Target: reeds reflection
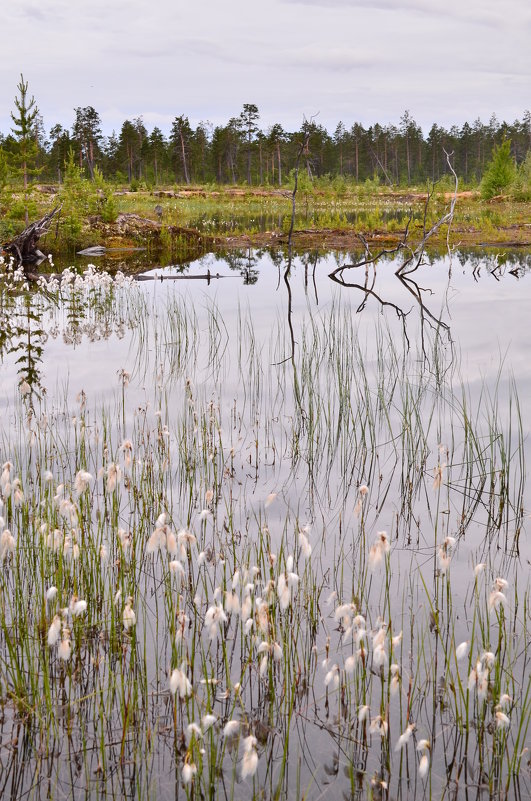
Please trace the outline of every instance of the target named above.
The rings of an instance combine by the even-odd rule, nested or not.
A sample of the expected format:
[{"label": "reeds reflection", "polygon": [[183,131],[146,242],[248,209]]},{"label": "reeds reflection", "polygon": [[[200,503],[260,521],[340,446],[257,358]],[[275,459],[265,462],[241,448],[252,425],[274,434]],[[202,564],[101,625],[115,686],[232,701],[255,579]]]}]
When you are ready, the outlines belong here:
[{"label": "reeds reflection", "polygon": [[[359,334],[371,306],[358,315],[346,292],[331,298],[323,287],[318,307],[300,304],[296,259],[278,290],[283,302],[276,316],[236,302],[233,282],[225,298],[205,295],[205,286],[184,292],[179,282],[105,282],[95,293],[85,287],[73,301],[67,291],[41,319],[44,331],[72,332],[52,353],[58,371],[75,341],[80,364],[70,360],[70,386],[52,380],[29,414],[27,398],[19,397],[2,423],[0,562],[0,785],[6,797],[266,798],[409,798],[524,797],[529,789],[529,603],[525,418],[515,383],[485,382],[479,394],[461,378],[459,361],[428,325],[423,344],[410,336],[409,348],[394,315],[379,316]],[[110,332],[123,320],[124,339],[92,360],[98,343],[77,334],[88,316]],[[44,380],[52,369],[51,356],[42,361]],[[102,399],[97,390],[105,381],[113,386]]]}]

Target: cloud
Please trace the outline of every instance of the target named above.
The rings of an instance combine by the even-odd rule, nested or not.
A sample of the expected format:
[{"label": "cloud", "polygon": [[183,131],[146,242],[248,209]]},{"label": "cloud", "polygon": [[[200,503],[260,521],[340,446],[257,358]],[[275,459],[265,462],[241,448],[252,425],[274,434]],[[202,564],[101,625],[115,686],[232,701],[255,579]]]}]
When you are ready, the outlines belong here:
[{"label": "cloud", "polygon": [[[286,5],[298,5],[318,7],[329,10],[334,9],[361,9],[378,12],[394,12],[401,15],[415,14],[430,18],[447,18],[489,27],[493,27],[497,25],[505,18],[507,6],[502,7],[498,4],[492,5],[492,9],[487,9],[485,3],[477,3],[475,10],[474,3],[470,0],[466,3],[462,3],[457,0],[450,1],[443,5],[437,5],[426,0],[279,0]],[[516,4],[517,0],[513,0]]]},{"label": "cloud", "polygon": [[22,70],[48,127],[57,121],[70,127],[75,106],[92,105],[100,112],[105,132],[121,127],[123,120],[143,113],[145,121],[167,130],[175,114],[186,113],[193,125],[204,118],[223,124],[240,111],[244,101],[258,104],[263,127],[278,121],[294,129],[316,109],[321,109],[320,123],[334,128],[339,118],[349,125],[356,119],[365,124],[397,120],[406,107],[420,123],[449,125],[495,111],[500,119],[521,115],[527,106],[531,50],[528,45],[531,17],[526,2],[515,0],[448,0],[442,5],[429,0],[270,0],[267,10],[248,0],[232,0],[226,7],[217,0],[202,0],[198,4],[161,0],[150,4],[143,0],[5,0],[2,15],[2,58],[0,62],[0,132],[8,133],[16,86]]},{"label": "cloud", "polygon": [[321,70],[336,72],[350,72],[382,65],[382,59],[374,50],[370,53],[366,51],[361,51],[355,48],[334,48],[334,50],[323,50],[318,42],[313,45],[297,49],[292,52],[287,52],[282,60],[283,63],[306,69]]},{"label": "cloud", "polygon": [[47,14],[43,10],[40,6],[27,4],[24,4],[18,8],[19,16],[28,18],[31,20],[36,20],[41,22],[45,22],[48,18]]}]

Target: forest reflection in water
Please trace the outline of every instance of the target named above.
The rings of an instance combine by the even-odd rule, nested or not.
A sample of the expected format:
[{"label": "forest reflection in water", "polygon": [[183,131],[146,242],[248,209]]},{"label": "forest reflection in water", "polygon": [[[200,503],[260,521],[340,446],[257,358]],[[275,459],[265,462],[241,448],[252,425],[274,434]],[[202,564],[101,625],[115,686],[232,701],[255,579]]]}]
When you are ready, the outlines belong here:
[{"label": "forest reflection in water", "polygon": [[[526,294],[528,274],[531,270],[531,254],[519,251],[456,251],[450,258],[424,256],[422,268],[409,275],[395,275],[399,259],[385,253],[378,260],[366,262],[360,253],[347,254],[312,252],[295,255],[290,264],[283,250],[254,250],[250,248],[230,252],[218,257],[211,254],[190,264],[152,268],[149,264],[134,279],[138,281],[177,281],[192,299],[207,290],[217,298],[235,298],[241,293],[232,283],[239,280],[243,286],[257,286],[256,295],[246,292],[244,296],[258,320],[262,314],[266,321],[274,306],[288,314],[307,305],[317,307],[330,301],[333,291],[332,281],[343,288],[342,299],[351,305],[354,314],[386,312],[396,315],[406,340],[422,338],[426,329],[436,330],[450,342],[458,341],[460,353],[470,353],[470,369],[475,373],[475,366],[494,353],[500,358],[510,347],[518,365],[522,367],[522,355],[519,351],[523,330],[522,307]],[[20,386],[38,391],[42,382],[42,366],[46,361],[46,343],[60,336],[65,343],[77,348],[84,338],[89,342],[123,337],[125,330],[131,326],[126,302],[115,298],[98,279],[99,268],[87,270],[86,260],[78,260],[78,266],[66,270],[60,283],[43,287],[43,291],[22,291],[22,279],[15,291],[7,291],[4,283],[0,297],[0,356],[15,355]],[[81,279],[82,274],[94,275],[87,282],[91,292],[86,292]],[[114,260],[109,263],[114,275],[120,263]],[[484,335],[487,330],[490,334],[488,343]]]}]

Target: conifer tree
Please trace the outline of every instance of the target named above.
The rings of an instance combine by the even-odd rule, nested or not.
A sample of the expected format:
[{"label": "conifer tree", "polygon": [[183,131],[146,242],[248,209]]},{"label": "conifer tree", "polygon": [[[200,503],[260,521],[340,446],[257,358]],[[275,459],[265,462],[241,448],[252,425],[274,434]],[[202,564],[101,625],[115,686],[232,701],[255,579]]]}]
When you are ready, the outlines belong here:
[{"label": "conifer tree", "polygon": [[28,100],[28,82],[24,81],[23,74],[17,87],[19,93],[15,100],[16,112],[10,114],[14,124],[12,129],[17,145],[16,151],[13,155],[13,164],[16,173],[22,176],[24,189],[25,221],[26,227],[29,223],[28,206],[28,181],[30,176],[38,174],[40,170],[35,167],[38,153],[38,147],[34,134],[34,128],[39,112],[33,96]]}]

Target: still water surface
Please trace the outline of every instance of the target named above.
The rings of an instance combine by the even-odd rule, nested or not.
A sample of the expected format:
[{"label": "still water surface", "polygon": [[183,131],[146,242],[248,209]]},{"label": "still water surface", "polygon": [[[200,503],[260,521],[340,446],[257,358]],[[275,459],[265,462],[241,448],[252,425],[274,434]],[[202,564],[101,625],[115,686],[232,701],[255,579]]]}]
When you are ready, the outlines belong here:
[{"label": "still water surface", "polygon": [[[220,649],[190,672],[198,709],[179,706],[182,730],[208,709],[221,721],[237,718],[258,741],[258,776],[266,797],[384,797],[388,784],[394,797],[438,797],[486,788],[491,797],[518,797],[521,790],[510,778],[517,764],[526,790],[530,784],[523,752],[529,737],[518,726],[529,713],[528,641],[529,537],[527,530],[531,500],[524,482],[531,424],[531,366],[527,346],[531,289],[529,257],[456,254],[427,263],[405,281],[397,278],[392,260],[370,267],[348,268],[349,256],[308,254],[294,258],[289,270],[281,254],[249,251],[224,258],[209,255],[182,268],[145,269],[142,281],[107,291],[72,292],[60,301],[20,296],[3,310],[18,327],[5,349],[0,382],[3,454],[32,476],[39,459],[27,449],[23,419],[53,419],[58,441],[49,452],[52,472],[76,473],[81,390],[96,427],[107,431],[116,455],[121,440],[130,436],[139,450],[154,432],[167,440],[167,459],[157,467],[162,487],[140,511],[130,499],[118,504],[116,525],[137,526],[146,543],[159,514],[165,510],[175,526],[188,527],[215,556],[197,602],[182,589],[176,606],[203,619],[207,605],[227,596],[233,571],[260,564],[255,593],[266,594],[266,564],[280,598],[276,561],[269,562],[265,542],[280,566],[293,554],[300,581],[296,611],[278,610],[277,630],[288,666],[259,676],[259,656],[226,624],[234,661],[229,667]],[[193,738],[173,747],[169,733],[153,744],[146,730],[173,731],[166,679],[170,670],[193,662],[189,651],[171,643],[175,612],[161,613],[155,599],[169,572],[149,555],[132,592],[137,611],[137,635],[150,709],[143,709],[133,745],[124,732],[121,756],[112,751],[120,741],[121,711],[107,698],[108,737],[96,726],[87,751],[74,719],[74,750],[83,756],[75,780],[89,798],[101,792],[171,798],[182,792],[184,765],[204,758]],[[472,734],[463,736],[463,698],[452,699],[458,676],[466,688],[468,671],[492,649],[501,665],[483,708],[466,695]],[[241,774],[246,755],[237,749],[211,757],[229,780],[214,795],[248,798],[253,779]],[[405,763],[391,751],[409,720],[431,744],[428,785],[413,745]],[[231,700],[207,698],[199,682],[206,664],[216,667]],[[495,706],[506,689],[514,700],[510,733],[501,745]],[[343,603],[353,603],[367,621],[367,663],[361,635],[335,611]],[[509,582],[507,612],[489,609],[489,594],[498,575]],[[60,746],[51,774],[68,788],[68,750]],[[124,770],[123,743],[135,764],[143,748],[150,752],[147,773]],[[391,555],[371,567],[371,553],[381,531],[387,532]],[[404,639],[379,663],[377,640],[387,631]],[[472,641],[470,663],[456,664],[455,646]],[[103,593],[112,608],[118,558]],[[401,692],[395,697],[388,665],[400,671]],[[92,471],[109,456],[96,445]],[[288,710],[283,701],[290,683],[298,689]],[[98,771],[104,748],[109,750],[109,773]],[[25,764],[34,765],[39,755],[28,746]],[[194,784],[206,795],[211,784],[203,777]],[[473,567],[485,562],[485,573],[474,580]],[[353,679],[347,659],[359,655]],[[106,632],[104,618],[94,618],[94,628]],[[21,776],[19,785],[29,789],[32,776]],[[241,699],[229,692],[241,680]],[[204,500],[213,489],[216,507]],[[74,680],[69,691],[76,704],[77,692]],[[366,724],[360,709],[371,708]],[[38,345],[24,331],[25,320]],[[378,716],[389,729],[378,731]]]}]

